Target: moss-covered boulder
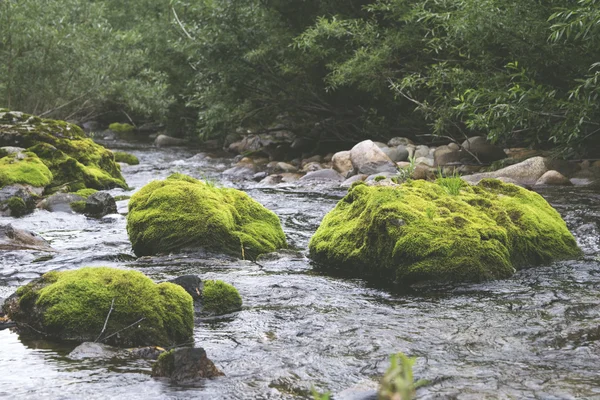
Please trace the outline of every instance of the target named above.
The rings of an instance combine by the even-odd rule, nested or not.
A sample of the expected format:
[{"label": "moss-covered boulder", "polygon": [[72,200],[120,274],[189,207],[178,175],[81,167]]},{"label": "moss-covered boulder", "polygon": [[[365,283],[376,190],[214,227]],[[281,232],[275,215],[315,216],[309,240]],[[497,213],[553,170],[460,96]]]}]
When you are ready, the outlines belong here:
[{"label": "moss-covered boulder", "polygon": [[573,237],[558,213],[538,194],[516,186],[491,179],[483,180],[477,187],[461,183],[460,178],[450,178],[440,182],[414,181],[395,187],[372,187],[362,184],[352,187],[349,192],[325,218],[309,243],[310,257],[325,269],[339,269],[358,276],[375,277],[395,280],[398,284],[424,280],[443,281],[479,281],[509,277],[520,267],[577,256],[580,252]]},{"label": "moss-covered boulder", "polygon": [[267,253],[286,247],[286,239],[277,216],[243,192],[233,189],[219,188],[182,174],[174,174],[163,181],[154,181],[145,186],[130,199],[127,221],[127,229],[134,253],[139,256],[167,253],[183,249],[203,249],[243,258],[254,259],[260,254]]},{"label": "moss-covered boulder", "polygon": [[[166,346],[188,342],[193,335],[194,317],[192,297],[181,287],[171,283],[156,284],[140,272],[102,267],[93,268],[89,267],[77,270],[45,273],[41,278],[20,288],[4,303],[4,311],[22,330],[51,339],[79,341],[98,341],[113,345],[127,347],[157,345]],[[106,321],[106,328],[102,330]]]},{"label": "moss-covered boulder", "polygon": [[173,279],[170,282],[177,284],[184,288],[188,294],[190,294],[194,300],[195,309],[196,313],[205,316],[221,315],[240,310],[242,306],[242,299],[237,289],[233,286],[220,280],[209,280],[203,281],[198,275],[184,275]]},{"label": "moss-covered boulder", "polygon": [[134,155],[129,153],[117,151],[114,152],[115,161],[125,163],[129,165],[138,165],[139,163],[139,159]]},{"label": "moss-covered boulder", "polygon": [[118,187],[126,188],[127,186],[121,174],[118,163],[115,162],[113,153],[89,139],[78,126],[62,121],[43,119],[23,113],[0,109],[0,146],[16,146],[27,149],[26,158],[17,160],[14,154],[4,155],[0,160],[0,174],[3,178],[1,186],[11,182],[26,183],[35,186],[44,186],[49,193],[65,186],[70,192],[85,188],[104,189]]}]

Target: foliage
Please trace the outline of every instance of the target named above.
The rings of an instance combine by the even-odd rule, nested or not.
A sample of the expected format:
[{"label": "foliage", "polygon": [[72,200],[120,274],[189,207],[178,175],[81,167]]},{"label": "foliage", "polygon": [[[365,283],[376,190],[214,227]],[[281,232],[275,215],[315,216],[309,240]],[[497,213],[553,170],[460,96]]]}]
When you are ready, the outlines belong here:
[{"label": "foliage", "polygon": [[390,355],[390,361],[391,365],[382,379],[378,393],[378,399],[383,400],[410,400],[415,398],[415,390],[428,383],[425,379],[414,382],[413,373],[413,368],[416,358],[410,358],[401,353]]}]

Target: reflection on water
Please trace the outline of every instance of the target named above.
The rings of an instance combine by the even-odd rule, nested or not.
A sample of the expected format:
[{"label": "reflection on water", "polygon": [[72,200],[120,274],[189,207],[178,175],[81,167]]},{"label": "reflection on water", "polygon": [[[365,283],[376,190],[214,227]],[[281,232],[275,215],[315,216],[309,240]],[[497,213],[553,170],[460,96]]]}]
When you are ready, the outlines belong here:
[{"label": "reflection on water", "polygon": [[[365,281],[324,275],[314,271],[306,258],[294,250],[257,263],[187,254],[134,260],[127,237],[124,217],[112,216],[99,221],[72,214],[52,214],[42,210],[21,219],[1,218],[0,222],[39,232],[60,251],[50,260],[35,252],[5,252],[0,257],[0,297],[5,297],[22,284],[50,270],[96,264],[139,269],[159,281],[190,272],[211,279],[222,279],[237,286],[244,300],[244,310],[221,318],[196,321],[195,340],[227,375],[189,388],[150,378],[148,361],[100,361],[67,359],[69,347],[22,339],[14,332],[0,331],[0,398],[105,398],[152,399],[175,398],[221,399],[281,399],[308,398],[311,387],[343,394],[347,399],[372,387],[387,367],[389,353],[401,351],[418,358],[414,374],[432,382],[418,392],[420,399],[536,398],[555,399],[600,397],[600,278],[599,247],[600,195],[592,190],[564,188],[543,193],[563,216],[586,254],[581,260],[559,262],[520,272],[511,279],[491,283],[422,288],[401,292]],[[302,253],[323,216],[333,207],[344,192],[324,187],[301,188],[292,186],[269,189],[223,181],[221,185],[240,187],[279,215],[291,245]],[[112,190],[113,195],[133,193],[152,179],[161,179],[176,171],[219,180],[219,173],[230,166],[229,160],[194,155],[190,150],[160,150],[144,146],[132,151],[142,164],[122,167],[132,191]],[[120,212],[126,213],[127,200],[118,203]]]}]

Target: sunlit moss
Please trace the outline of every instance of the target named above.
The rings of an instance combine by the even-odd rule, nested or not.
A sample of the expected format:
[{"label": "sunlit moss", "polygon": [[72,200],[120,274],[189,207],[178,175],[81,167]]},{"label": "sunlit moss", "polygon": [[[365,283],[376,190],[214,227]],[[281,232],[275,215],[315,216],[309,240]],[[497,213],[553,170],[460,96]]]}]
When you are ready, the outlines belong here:
[{"label": "sunlit moss", "polygon": [[125,163],[131,165],[138,165],[139,163],[139,159],[134,155],[129,153],[117,151],[114,152],[115,161]]},{"label": "sunlit moss", "polygon": [[[0,158],[0,187],[13,184],[25,184],[37,187],[43,187],[51,183],[54,175],[39,158],[36,154],[29,152],[17,153],[8,155],[4,157]],[[26,158],[21,159],[22,155]]]},{"label": "sunlit moss", "polygon": [[236,288],[231,285],[219,280],[209,280],[204,282],[204,287],[202,293],[202,312],[208,314],[214,315],[225,314],[235,311],[240,310],[242,305],[242,299]]}]

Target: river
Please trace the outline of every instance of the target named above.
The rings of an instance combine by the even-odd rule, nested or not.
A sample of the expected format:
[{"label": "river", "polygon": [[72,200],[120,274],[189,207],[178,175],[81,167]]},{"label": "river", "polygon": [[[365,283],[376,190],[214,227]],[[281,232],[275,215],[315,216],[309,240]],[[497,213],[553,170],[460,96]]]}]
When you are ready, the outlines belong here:
[{"label": "river", "polygon": [[[198,274],[207,279],[221,279],[237,287],[244,301],[243,310],[232,315],[196,321],[195,340],[226,375],[191,386],[178,386],[150,377],[151,363],[139,360],[124,361],[72,360],[66,356],[74,346],[22,339],[12,330],[0,331],[0,398],[47,399],[295,399],[310,398],[311,387],[334,393],[336,400],[366,399],[389,364],[389,354],[400,351],[418,358],[414,368],[415,376],[431,382],[416,393],[420,399],[563,399],[600,398],[600,269],[599,252],[600,192],[596,189],[566,188],[542,190],[541,194],[560,212],[586,254],[579,260],[557,262],[521,271],[510,279],[486,283],[437,287],[426,286],[399,293],[395,288],[356,279],[328,276],[314,270],[305,255],[310,237],[323,217],[345,193],[327,186],[261,188],[256,184],[224,181],[220,173],[232,165],[229,159],[199,155],[191,149],[157,149],[149,145],[117,143],[110,146],[134,153],[142,162],[136,166],[123,166],[123,174],[133,191],[111,190],[111,195],[131,194],[153,179],[162,179],[175,171],[213,180],[223,186],[241,188],[280,217],[292,250],[257,264],[240,260],[208,259],[191,255],[173,255],[136,260],[129,245],[125,215],[111,215],[97,221],[81,215],[40,211],[20,219],[0,218],[0,222],[39,233],[58,251],[51,260],[35,252],[3,252],[0,256],[0,297],[8,297],[16,288],[50,270],[102,265],[138,269],[158,281],[185,274]],[[119,213],[126,214],[126,200],[118,202]]]}]

